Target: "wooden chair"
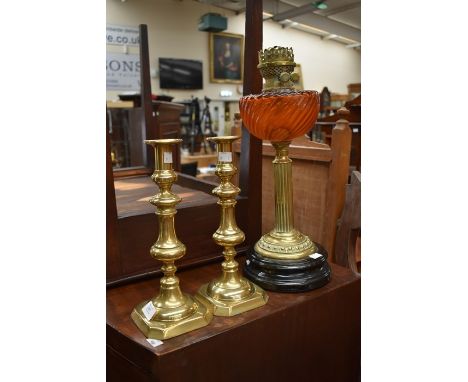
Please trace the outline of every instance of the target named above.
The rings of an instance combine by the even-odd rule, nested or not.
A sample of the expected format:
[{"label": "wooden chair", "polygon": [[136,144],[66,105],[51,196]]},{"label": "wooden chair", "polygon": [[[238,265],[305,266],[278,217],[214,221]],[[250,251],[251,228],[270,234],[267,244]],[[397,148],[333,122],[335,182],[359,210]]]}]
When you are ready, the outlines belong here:
[{"label": "wooden chair", "polygon": [[[352,131],[351,151],[350,158],[350,165],[355,170],[360,171],[361,165],[361,96],[359,96],[350,101],[346,102],[345,107],[349,112],[346,118],[348,121]],[[332,137],[332,130],[337,120],[342,117],[337,113],[318,119],[313,130],[309,134],[312,140],[317,140],[317,136],[319,135],[318,141],[322,143],[330,144]]]},{"label": "wooden chair", "polygon": [[335,248],[335,262],[340,265],[350,268],[354,273],[360,272],[360,260],[361,262],[360,245],[361,215],[361,174],[354,170],[351,176],[351,183],[347,185],[345,204],[342,215],[338,223],[338,227],[336,235]]}]

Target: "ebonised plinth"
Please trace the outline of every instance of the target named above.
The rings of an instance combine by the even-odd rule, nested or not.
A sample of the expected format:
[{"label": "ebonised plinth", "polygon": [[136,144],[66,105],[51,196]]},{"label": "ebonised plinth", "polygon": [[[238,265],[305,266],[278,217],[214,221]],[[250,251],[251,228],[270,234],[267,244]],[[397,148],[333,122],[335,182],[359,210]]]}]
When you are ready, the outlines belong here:
[{"label": "ebonised plinth", "polygon": [[243,275],[258,285],[265,289],[278,292],[303,292],[319,288],[327,284],[331,278],[331,271],[327,261],[328,255],[327,251],[319,244],[315,243],[317,249],[316,253],[323,255],[315,259],[310,256],[304,259],[294,260],[282,260],[264,257],[257,253],[252,248],[248,254]]}]

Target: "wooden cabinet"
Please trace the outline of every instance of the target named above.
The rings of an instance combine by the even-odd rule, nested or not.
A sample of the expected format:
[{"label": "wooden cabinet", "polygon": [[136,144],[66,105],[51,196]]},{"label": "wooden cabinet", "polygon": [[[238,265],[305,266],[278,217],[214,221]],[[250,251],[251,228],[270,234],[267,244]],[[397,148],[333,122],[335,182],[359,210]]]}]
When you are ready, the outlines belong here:
[{"label": "wooden cabinet", "polygon": [[[184,108],[184,105],[176,103],[161,101],[152,101],[153,113],[156,122],[154,131],[150,131],[147,139],[158,139],[181,138],[181,130],[180,115]],[[175,146],[173,154],[173,166],[176,171],[180,171],[180,166],[181,162],[180,157],[180,146]],[[153,167],[154,159],[154,149],[148,146],[149,154],[149,159],[148,163]]]},{"label": "wooden cabinet", "polygon": [[[360,278],[345,268],[331,264],[332,279],[325,287],[305,293],[280,293],[268,292],[269,300],[265,306],[231,317],[214,317],[209,325],[177,337],[166,340],[159,347],[152,347],[130,319],[130,313],[136,304],[158,293],[160,279],[152,279],[112,289],[107,292],[107,376],[109,382],[120,381],[201,381],[205,382],[270,381],[284,381],[357,382],[360,378]],[[194,294],[200,286],[220,274],[220,264],[216,263],[177,273],[185,292]],[[244,260],[238,259],[242,266]]]}]

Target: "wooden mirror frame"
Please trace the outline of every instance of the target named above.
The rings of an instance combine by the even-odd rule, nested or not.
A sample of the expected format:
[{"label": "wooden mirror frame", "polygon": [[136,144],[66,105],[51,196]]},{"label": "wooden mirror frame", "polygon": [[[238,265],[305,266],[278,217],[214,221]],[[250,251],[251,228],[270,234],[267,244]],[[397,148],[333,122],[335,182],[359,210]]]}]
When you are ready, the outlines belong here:
[{"label": "wooden mirror frame", "polygon": [[[144,126],[145,135],[144,139],[160,139],[169,137],[162,133],[158,119],[159,109],[164,108],[173,111],[178,109],[182,110],[183,106],[176,103],[161,101],[153,101],[152,97],[150,71],[149,48],[148,41],[148,32],[147,25],[139,25],[140,42],[139,46],[140,56],[140,65],[141,87],[140,92],[141,102],[141,106],[133,108],[136,113],[141,113]],[[154,169],[154,150],[149,146],[144,148],[144,159],[147,165],[113,169],[113,176],[116,178],[144,175],[151,175]],[[174,169],[180,172],[180,151],[174,152]]]}]

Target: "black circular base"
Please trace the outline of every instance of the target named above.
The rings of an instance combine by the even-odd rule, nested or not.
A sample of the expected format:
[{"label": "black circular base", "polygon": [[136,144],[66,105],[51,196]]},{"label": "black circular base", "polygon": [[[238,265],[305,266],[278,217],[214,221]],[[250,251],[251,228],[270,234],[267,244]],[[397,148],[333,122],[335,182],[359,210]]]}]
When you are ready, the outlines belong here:
[{"label": "black circular base", "polygon": [[329,282],[331,278],[331,271],[327,261],[328,253],[320,244],[315,243],[317,249],[316,253],[323,255],[315,259],[310,256],[304,259],[296,260],[281,260],[264,257],[257,253],[252,249],[248,252],[244,273],[246,277],[264,289],[279,292],[302,292],[320,288]]}]

